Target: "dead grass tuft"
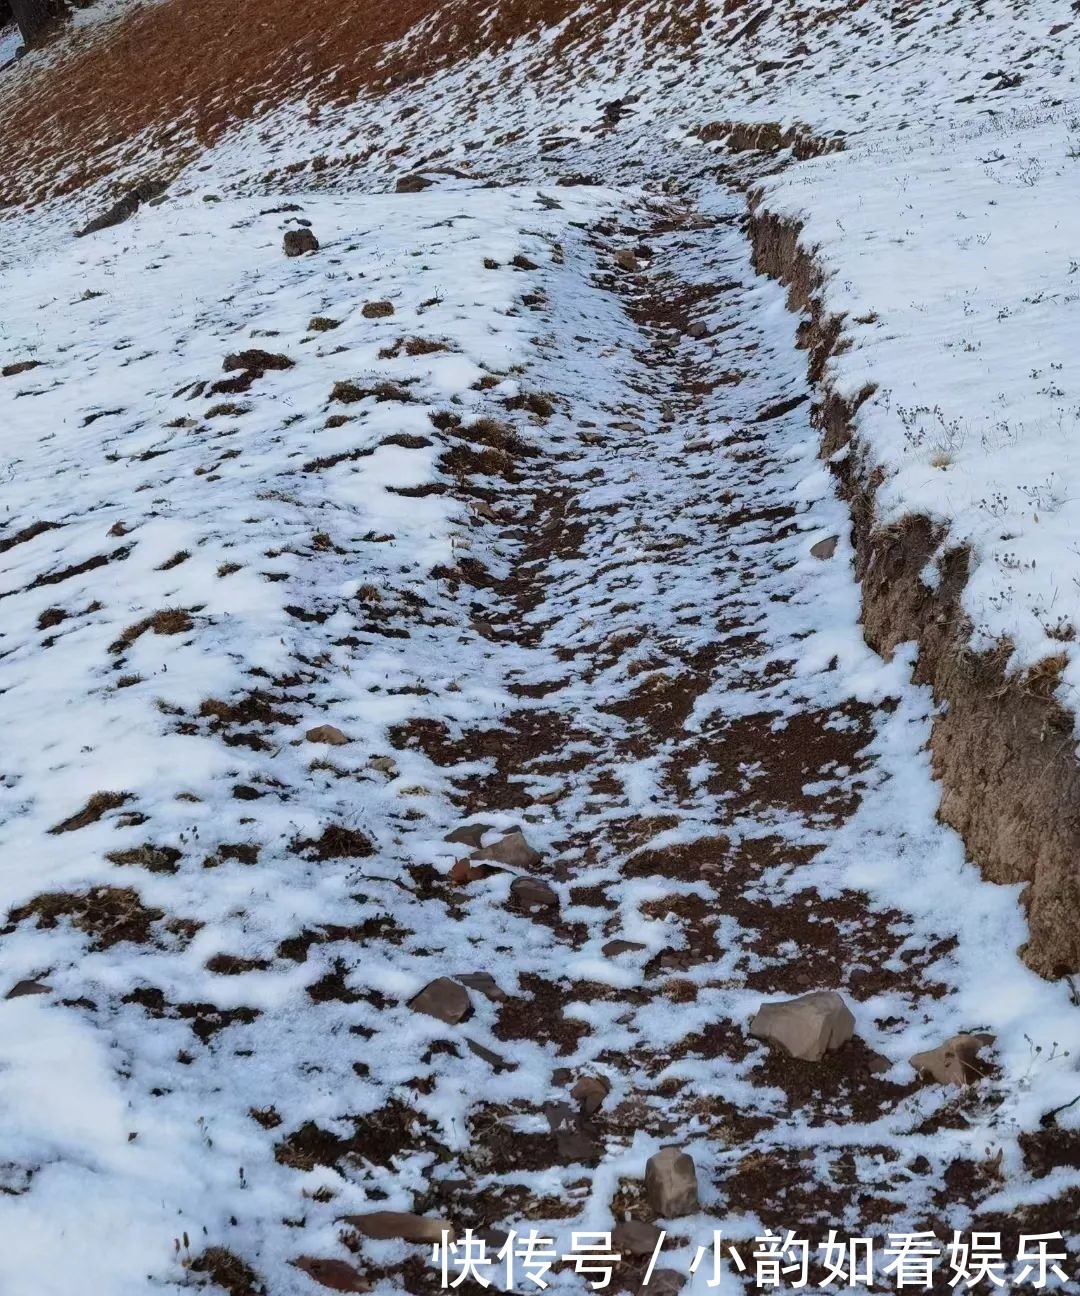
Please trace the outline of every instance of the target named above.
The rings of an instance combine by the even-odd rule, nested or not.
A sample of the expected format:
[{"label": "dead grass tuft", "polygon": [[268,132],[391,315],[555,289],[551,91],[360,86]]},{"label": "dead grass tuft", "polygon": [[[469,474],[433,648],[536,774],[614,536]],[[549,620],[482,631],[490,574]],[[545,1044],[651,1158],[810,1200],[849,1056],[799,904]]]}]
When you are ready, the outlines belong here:
[{"label": "dead grass tuft", "polygon": [[193,628],[193,621],[188,611],[184,609],[163,609],[127,628],[110,646],[110,652],[123,653],[146,632],[151,631],[159,635],[173,635],[185,633]]},{"label": "dead grass tuft", "polygon": [[122,942],[149,943],[152,925],[164,916],[163,910],[144,906],[139,895],[134,889],[99,886],[85,892],[58,892],[46,893],[10,911],[9,920],[12,925],[34,918],[39,928],[53,929],[64,919],[69,919],[72,925],[90,937],[92,949],[105,949]]},{"label": "dead grass tuft", "polygon": [[119,807],[131,799],[132,794],[104,791],[93,794],[81,810],[53,827],[48,831],[54,835],[78,830],[98,821],[109,811]]}]

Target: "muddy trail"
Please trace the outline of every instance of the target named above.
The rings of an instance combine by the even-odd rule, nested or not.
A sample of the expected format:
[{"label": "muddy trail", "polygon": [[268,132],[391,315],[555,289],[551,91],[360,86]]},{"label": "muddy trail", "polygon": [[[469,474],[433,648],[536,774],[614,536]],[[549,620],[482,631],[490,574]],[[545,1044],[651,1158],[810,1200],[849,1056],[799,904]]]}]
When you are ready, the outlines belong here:
[{"label": "muddy trail", "polygon": [[[755,1240],[768,1231],[822,1243],[835,1232],[874,1239],[889,1260],[890,1234],[932,1230],[943,1248],[956,1228],[985,1227],[1034,1231],[1062,1206],[995,1219],[980,1207],[1003,1183],[988,1131],[1007,1119],[1009,1092],[995,1089],[989,1055],[978,1094],[911,1078],[912,1034],[929,1047],[978,1022],[954,1020],[950,980],[974,956],[962,915],[934,910],[932,874],[965,866],[939,824],[924,754],[929,700],[862,644],[843,511],[820,461],[803,358],[778,290],[752,275],[735,196],[706,203],[657,203],[587,229],[560,302],[540,290],[524,297],[545,336],[518,430],[474,429],[458,460],[458,486],[489,532],[489,559],[464,558],[452,578],[512,703],[478,727],[432,717],[401,726],[394,741],[449,776],[460,819],[448,837],[456,864],[412,869],[413,893],[470,933],[470,965],[453,956],[410,1007],[436,1022],[418,1074],[393,1102],[400,1141],[385,1148],[386,1165],[428,1154],[421,1185],[387,1203],[478,1233],[492,1259],[512,1231],[566,1239],[573,1228],[615,1229],[615,1289],[636,1290],[650,1266],[703,1280],[710,1226],[724,1228],[723,1266],[754,1289]],[[837,990],[857,1014],[855,1036],[817,1062],[800,1060],[749,1036],[748,1023],[763,1001]],[[457,1148],[417,1132],[400,1111],[469,1085],[478,1058],[485,1068]],[[378,1261],[361,1223],[341,1235],[368,1281],[385,1277],[413,1292],[438,1290],[438,1268],[424,1255]],[[646,1157],[674,1145],[695,1163],[700,1206],[669,1212],[641,1175]],[[549,1282],[573,1281],[570,1260],[554,1263]],[[608,379],[587,396],[598,351]],[[815,1256],[810,1281],[838,1280]]]}]

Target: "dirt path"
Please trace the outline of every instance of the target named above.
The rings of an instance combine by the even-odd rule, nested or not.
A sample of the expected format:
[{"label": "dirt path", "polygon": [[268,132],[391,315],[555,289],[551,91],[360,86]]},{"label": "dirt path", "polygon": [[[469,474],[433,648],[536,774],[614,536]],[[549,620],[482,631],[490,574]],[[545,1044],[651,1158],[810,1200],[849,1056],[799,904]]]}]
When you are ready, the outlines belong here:
[{"label": "dirt path", "polygon": [[[441,767],[475,770],[455,781],[463,819],[521,828],[543,857],[524,869],[553,888],[531,917],[499,913],[505,876],[437,886],[448,914],[482,932],[471,971],[494,972],[499,987],[491,1032],[503,1050],[470,1111],[467,1145],[432,1172],[414,1207],[499,1240],[508,1228],[553,1232],[654,1218],[641,1177],[647,1155],[671,1142],[692,1153],[705,1213],[746,1249],[765,1228],[823,1241],[831,1228],[882,1240],[891,1229],[935,1228],[944,1241],[998,1181],[981,1133],[1006,1096],[985,1093],[969,1112],[947,1091],[914,1085],[905,1064],[915,1038],[935,1044],[962,1025],[949,979],[969,965],[956,915],[929,916],[930,895],[899,903],[907,888],[942,867],[960,867],[952,840],[932,819],[934,801],[919,747],[925,736],[926,701],[862,645],[845,546],[819,559],[810,546],[847,529],[816,452],[803,368],[775,290],[751,276],[733,202],[707,214],[685,206],[591,229],[587,244],[597,269],[578,306],[534,300],[540,326],[553,318],[577,331],[552,335],[532,380],[546,383],[540,419],[500,492],[483,488],[509,522],[496,547],[507,563],[472,568],[475,609],[516,702],[498,725],[459,733],[437,722],[412,726],[400,739]],[[817,1065],[793,1060],[747,1037],[746,1024],[761,1000],[838,989],[857,1011],[858,1037]],[[439,1065],[419,1085],[433,1103],[459,1080],[464,1026],[447,1028]],[[671,1223],[663,1263],[683,1271],[709,1234],[704,1216]],[[613,315],[625,312],[620,350],[604,356],[608,380],[581,400]],[[411,1261],[403,1276],[410,1290],[431,1289],[437,1276]],[[621,1267],[620,1282],[634,1289],[646,1260]],[[878,884],[882,867],[892,876],[891,904]]]}]

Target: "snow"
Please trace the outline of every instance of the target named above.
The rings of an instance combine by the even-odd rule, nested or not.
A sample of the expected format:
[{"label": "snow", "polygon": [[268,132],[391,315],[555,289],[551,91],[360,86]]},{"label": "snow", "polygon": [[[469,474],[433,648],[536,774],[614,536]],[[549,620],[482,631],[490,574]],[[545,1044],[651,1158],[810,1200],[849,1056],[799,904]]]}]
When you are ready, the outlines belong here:
[{"label": "snow", "polygon": [[[738,194],[690,178],[727,158],[696,135],[708,119],[807,121],[849,131],[846,149],[760,177],[767,208],[799,218],[828,275],[823,293],[853,338],[826,375],[839,392],[878,388],[857,416],[884,521],[923,511],[975,559],[965,601],[980,647],[1008,638],[1017,668],[1064,653],[1063,699],[1080,684],[1069,627],[1078,624],[1074,230],[1077,126],[1062,51],[1044,36],[1063,4],[981,5],[982,23],[941,31],[929,5],[898,36],[882,11],[823,35],[783,86],[719,38],[685,68],[640,46],[630,13],[610,30],[611,63],[585,89],[553,75],[526,96],[521,81],[550,38],[312,124],[302,101],[238,130],[123,226],[71,240],[97,199],[84,194],[0,227],[3,363],[38,362],[0,381],[5,447],[0,544],[37,521],[55,524],[3,551],[0,685],[6,744],[0,789],[0,903],[8,911],[54,893],[131,887],[152,914],[146,940],[96,941],[71,920],[13,922],[0,945],[0,991],[33,977],[50,993],[0,1002],[0,1146],[14,1195],[0,1195],[0,1253],[26,1293],[181,1291],[196,1252],[223,1245],[253,1264],[271,1291],[314,1291],[289,1263],[299,1254],[340,1254],[340,1217],[367,1209],[413,1209],[427,1188],[467,1170],[479,1191],[509,1184],[574,1204],[574,1214],[532,1220],[567,1246],[572,1229],[610,1227],[612,1197],[665,1139],[651,1127],[615,1133],[583,1189],[581,1166],[481,1175],[469,1160],[476,1103],[504,1104],[519,1130],[538,1128],[557,1068],[604,1073],[616,1104],[643,1086],[646,1115],[671,1114],[698,1167],[703,1203],[663,1262],[683,1268],[720,1224],[735,1238],[788,1221],[727,1212],[724,1190],[747,1156],[807,1147],[825,1183],[834,1151],[856,1149],[861,1180],[916,1222],[934,1206],[925,1183],[898,1190],[885,1150],[935,1166],[1003,1153],[1003,1186],[981,1208],[1011,1212],[1080,1184],[1070,1169],[1039,1181],[1025,1169],[1015,1136],[1074,1097],[1080,1027],[1067,985],[1040,981],[1014,953],[1026,937],[1017,888],[985,884],[937,813],[928,749],[933,700],[912,682],[910,645],[885,664],[862,641],[847,512],[819,458],[807,401],[767,424],[761,463],[729,439],[780,398],[810,395],[782,291],[750,272]],[[642,858],[721,834],[738,850],[780,841],[746,893],[775,907],[863,892],[904,938],[886,961],[899,988],[853,999],[859,1034],[906,1084],[910,1055],[964,1029],[990,1029],[1000,1076],[966,1124],[925,1129],[952,1097],[918,1088],[879,1118],[807,1124],[752,1072],[762,1056],[669,1056],[687,1036],[722,1022],[741,1030],[764,996],[760,977],[800,959],[793,941],[763,953],[754,928],[719,915],[714,956],[679,973],[693,1000],[650,997],[655,956],[691,945],[676,902],[715,895],[707,879],[627,875]],[[515,761],[528,838],[568,871],[551,875],[566,921],[588,929],[577,946],[504,907],[508,877],[466,890],[451,911],[439,886],[457,854],[443,837],[463,820],[513,828],[522,813],[465,802],[468,775],[493,776],[494,757],[439,761],[399,736],[408,723],[442,721],[451,740],[542,708],[519,690],[546,682],[564,741],[557,752]],[[548,477],[481,478],[490,499],[520,515],[539,488],[564,490],[586,538],[545,560],[543,599],[513,610],[529,641],[484,635],[505,608],[484,587],[455,589],[445,574],[470,556],[496,577],[520,568],[529,528],[486,521],[443,459],[460,442],[432,414],[503,420],[557,472]],[[513,997],[534,976],[566,985],[563,1019],[586,1027],[574,1048],[500,1030],[500,1008],[475,991],[467,1035],[517,1068],[429,1050],[460,1036],[406,1004],[433,977],[482,969]],[[856,762],[814,770],[801,787],[813,810],[770,796],[767,762],[718,768],[715,753],[743,720],[774,733],[810,713],[830,732],[859,732],[854,703],[874,714]],[[655,249],[646,274],[663,287],[728,285],[695,308],[712,338],[663,353],[605,283],[611,252],[641,236]],[[306,1170],[275,1158],[274,1145],[309,1121],[342,1137],[393,1100],[415,1108],[451,1159],[416,1145],[385,1166],[352,1158]],[[416,128],[393,113],[409,96],[447,163],[514,180],[497,188],[449,178],[422,194],[387,195],[387,164]],[[682,679],[698,653],[717,656],[676,737],[646,741],[618,712],[644,680]],[[592,137],[600,106],[634,92],[631,150],[681,173],[686,206],[658,196],[613,161],[626,142]],[[1022,45],[1041,98],[1012,109],[955,103]],[[709,1112],[660,1097],[655,1087],[671,1081],[775,1121],[749,1146],[728,1146]],[[290,358],[242,393],[212,393],[226,356],[254,347]],[[372,854],[317,860],[309,845],[332,823],[364,835]],[[464,100],[482,102],[489,125],[522,122],[523,143],[470,142]],[[267,191],[259,176],[320,153],[332,159],[325,186],[303,173]],[[363,130],[381,148],[361,182],[333,170]],[[103,790],[128,798],[77,831],[51,831]],[[680,364],[741,372],[688,402]],[[270,715],[243,724],[216,712],[255,692],[270,698]],[[537,174],[535,137],[555,124],[571,143]],[[775,5],[758,38],[762,50],[791,37],[789,6]],[[287,260],[281,238],[309,220],[322,250]],[[123,635],[160,611],[187,612],[178,632]],[[169,871],[114,857],[147,846],[179,852]],[[547,392],[557,412],[543,421],[504,401]],[[342,748],[306,742],[308,728],[329,721],[352,739]],[[647,948],[609,959],[600,950],[613,932]],[[221,953],[256,962],[234,976],[207,967]],[[579,164],[605,186],[553,185]],[[398,1263],[410,1249],[382,1242],[365,1259]],[[911,991],[908,954],[941,994]],[[847,974],[869,964],[853,923]],[[281,951],[301,933],[322,933],[298,960]],[[333,399],[336,382],[374,390],[360,401]],[[249,1115],[272,1107],[282,1123],[269,1133]],[[839,541],[828,562],[809,551],[830,535]],[[390,318],[364,318],[373,301],[392,302]],[[416,337],[446,350],[393,350]],[[338,997],[309,993],[340,975]],[[747,627],[757,646],[728,650]]]}]

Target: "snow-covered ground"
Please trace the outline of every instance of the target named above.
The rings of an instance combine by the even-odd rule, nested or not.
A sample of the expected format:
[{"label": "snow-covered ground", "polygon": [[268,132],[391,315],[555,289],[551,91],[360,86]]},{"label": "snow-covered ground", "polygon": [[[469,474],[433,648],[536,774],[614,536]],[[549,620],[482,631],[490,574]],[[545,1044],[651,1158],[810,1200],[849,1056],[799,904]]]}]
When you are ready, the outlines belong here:
[{"label": "snow-covered ground", "polygon": [[[1070,648],[1080,595],[1074,520],[1076,114],[1065,88],[1068,4],[987,2],[970,25],[918,4],[906,28],[882,10],[794,21],[778,3],[745,51],[725,14],[692,63],[642,47],[629,10],[576,82],[542,39],[333,114],[293,101],[230,134],[124,225],[71,239],[100,206],[104,185],[0,222],[0,424],[6,431],[0,499],[0,710],[8,743],[0,780],[1,993],[0,1094],[0,1289],[17,1296],[181,1290],[211,1278],[233,1292],[304,1293],[346,1282],[420,1292],[438,1276],[420,1247],[358,1239],[343,1217],[381,1209],[414,1210],[465,1226],[540,1227],[568,1247],[572,1231],[650,1215],[641,1187],[647,1156],[674,1141],[696,1159],[702,1210],[673,1222],[664,1264],[683,1270],[716,1229],[747,1244],[765,1228],[855,1235],[1011,1221],[1063,1230],[1077,1266],[1077,1171],[1067,1155],[1046,1172],[1018,1139],[1076,1096],[1080,1025],[1068,984],[1041,982],[1014,954],[1026,935],[1016,889],[985,884],[937,813],[927,756],[932,700],[909,682],[910,650],[885,664],[863,644],[845,511],[818,456],[802,355],[780,289],[753,276],[726,152],[699,136],[710,120],[796,120],[849,132],[846,150],[764,176],[766,204],[803,220],[855,343],[831,362],[840,391],[878,385],[858,429],[884,472],[883,509],[928,512],[976,557],[966,599],[980,645],[1009,635],[1023,666]],[[814,1073],[745,1037],[761,999],[839,988],[854,1008],[859,1043]],[[513,909],[507,872],[457,882],[461,823],[524,829],[560,907],[546,917]],[[916,1083],[909,1055],[975,1028],[995,1034],[990,1075],[967,1095]],[[611,1091],[569,1150],[558,1134],[569,1087],[582,1075],[603,1076]],[[470,1018],[447,1025],[408,1006],[438,976],[469,977]],[[309,222],[321,249],[286,259],[281,239]],[[427,152],[428,191],[385,194]],[[1024,60],[1023,109],[999,82]],[[347,743],[308,740],[317,725],[336,725]],[[553,1285],[583,1291],[584,1278],[562,1270]],[[1076,1107],[1051,1135],[1075,1138]],[[637,95],[614,121],[603,105]],[[719,1289],[742,1288],[728,1263]]]}]

